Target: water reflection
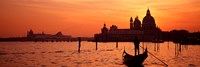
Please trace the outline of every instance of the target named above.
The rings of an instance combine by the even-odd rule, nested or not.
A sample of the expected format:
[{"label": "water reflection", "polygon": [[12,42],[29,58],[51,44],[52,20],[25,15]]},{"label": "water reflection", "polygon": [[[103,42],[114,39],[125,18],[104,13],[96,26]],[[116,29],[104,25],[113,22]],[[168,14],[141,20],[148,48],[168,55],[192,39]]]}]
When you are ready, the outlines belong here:
[{"label": "water reflection", "polygon": [[174,47],[175,45],[175,56],[177,56],[182,53],[180,52],[188,49],[188,45],[183,45],[176,43],[175,43]]},{"label": "water reflection", "polygon": [[[44,66],[51,67],[100,67],[104,66],[109,67],[126,67],[122,62],[122,53],[125,46],[126,51],[131,54],[134,55],[134,46],[132,42],[121,42],[115,43],[117,42],[112,42],[104,43],[98,42],[98,50],[96,50],[96,43],[94,42],[83,42],[85,41],[81,42],[81,49],[80,53],[77,52],[78,44],[77,42],[61,42],[57,43],[43,42],[36,42],[38,43],[32,42],[1,42],[0,45],[0,63],[2,67],[13,67],[17,66],[26,67],[46,67]],[[169,65],[169,67],[191,67],[196,66],[196,67],[200,66],[200,56],[199,52],[200,50],[200,46],[196,45],[184,45],[176,44],[171,42],[157,43],[145,42],[143,42],[139,45],[145,48],[148,48],[148,51]],[[161,67],[165,66],[165,65],[152,56],[150,54],[147,59],[143,62],[144,67]],[[145,50],[141,49],[140,49],[140,53],[141,53]],[[116,48],[116,43],[117,45],[118,48]]]}]

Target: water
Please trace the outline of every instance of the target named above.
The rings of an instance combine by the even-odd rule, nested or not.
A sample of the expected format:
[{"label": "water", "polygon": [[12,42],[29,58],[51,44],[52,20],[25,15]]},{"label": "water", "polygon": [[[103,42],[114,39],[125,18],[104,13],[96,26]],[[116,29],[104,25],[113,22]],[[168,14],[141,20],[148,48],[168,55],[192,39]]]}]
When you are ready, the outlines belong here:
[{"label": "water", "polygon": [[[133,48],[133,43],[129,42],[119,42],[118,44],[118,48],[116,48],[116,44],[115,42],[105,43],[98,43],[98,50],[96,50],[96,48],[95,43],[91,42],[81,42],[81,50],[79,54],[78,51],[78,42],[27,42],[0,42],[0,67],[126,67],[122,62],[122,53],[125,47],[126,51],[131,54],[134,54]],[[185,46],[175,45],[174,43],[170,42],[166,42],[158,44],[145,42],[146,43],[140,43],[140,46],[147,47],[148,47],[149,52],[150,52],[163,61],[169,65],[169,67],[200,67],[200,46],[198,45],[193,45]],[[161,62],[149,54],[148,58],[144,61],[143,65],[146,67],[164,67],[165,65]],[[140,48],[140,52],[141,54],[144,50]]]}]

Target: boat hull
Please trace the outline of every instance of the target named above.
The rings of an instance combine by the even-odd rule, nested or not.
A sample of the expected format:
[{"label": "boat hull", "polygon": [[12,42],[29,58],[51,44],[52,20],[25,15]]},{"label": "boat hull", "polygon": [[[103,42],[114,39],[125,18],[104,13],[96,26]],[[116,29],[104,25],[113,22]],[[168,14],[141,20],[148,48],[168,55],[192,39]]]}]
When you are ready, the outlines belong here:
[{"label": "boat hull", "polygon": [[148,57],[147,52],[147,48],[143,54],[140,54],[135,56],[128,54],[124,49],[123,55],[122,53],[123,59],[123,63],[129,67],[137,67],[135,66],[140,67],[144,66],[142,64],[147,57]]}]

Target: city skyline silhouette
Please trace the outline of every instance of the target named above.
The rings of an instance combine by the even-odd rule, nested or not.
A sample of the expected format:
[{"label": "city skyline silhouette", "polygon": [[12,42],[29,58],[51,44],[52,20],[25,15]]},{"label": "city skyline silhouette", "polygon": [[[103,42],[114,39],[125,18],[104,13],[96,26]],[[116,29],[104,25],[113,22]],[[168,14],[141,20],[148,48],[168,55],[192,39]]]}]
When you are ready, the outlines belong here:
[{"label": "city skyline silhouette", "polygon": [[7,0],[3,0],[0,4],[2,9],[0,9],[1,19],[0,29],[1,29],[0,37],[9,37],[26,36],[26,33],[23,32],[32,29],[37,33],[42,32],[53,34],[59,31],[61,31],[63,34],[70,35],[77,37],[93,37],[93,34],[100,32],[99,27],[100,29],[105,22],[108,26],[114,25],[112,24],[119,26],[119,28],[129,28],[129,24],[128,21],[131,16],[138,16],[140,21],[145,16],[146,10],[146,9],[150,8],[152,13],[156,19],[155,23],[156,21],[157,26],[164,31],[170,31],[175,29],[179,30],[184,29],[189,31],[190,32],[198,32],[200,28],[199,29],[200,24],[197,22],[200,22],[198,18],[200,10],[199,5],[199,1],[194,0],[178,1],[179,0],[171,1],[135,1],[97,1],[99,0],[91,1],[86,1],[88,0],[82,1],[19,1]]},{"label": "city skyline silhouette", "polygon": [[168,67],[200,67],[200,22],[200,0],[174,0],[172,1],[166,0],[95,0],[0,0],[0,67]]}]

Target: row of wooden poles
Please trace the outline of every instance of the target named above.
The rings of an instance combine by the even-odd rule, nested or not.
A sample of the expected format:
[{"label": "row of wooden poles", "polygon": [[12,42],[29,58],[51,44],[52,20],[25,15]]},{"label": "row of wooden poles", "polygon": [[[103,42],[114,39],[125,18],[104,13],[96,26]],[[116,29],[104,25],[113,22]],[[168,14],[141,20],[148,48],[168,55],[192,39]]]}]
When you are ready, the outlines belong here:
[{"label": "row of wooden poles", "polygon": [[[154,57],[160,61],[166,66],[169,66],[167,64],[160,59],[158,58],[150,52],[148,50],[148,53],[152,55]],[[78,45],[79,43],[78,49],[79,54],[80,53],[81,43],[81,37],[79,37],[78,40]],[[96,45],[96,51],[98,48],[97,43],[98,43],[97,39],[95,39]],[[116,48],[118,48],[118,41],[116,39]],[[141,46],[139,47],[143,48],[144,51],[144,48],[145,50],[144,45],[143,43],[143,47]]]},{"label": "row of wooden poles", "polygon": [[[80,54],[81,44],[81,37],[79,37],[78,40],[78,51]],[[97,46],[98,42],[96,38],[95,40],[96,46],[96,51],[98,48],[98,44]],[[116,48],[118,48],[118,41],[116,41]]]}]

